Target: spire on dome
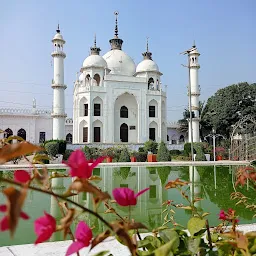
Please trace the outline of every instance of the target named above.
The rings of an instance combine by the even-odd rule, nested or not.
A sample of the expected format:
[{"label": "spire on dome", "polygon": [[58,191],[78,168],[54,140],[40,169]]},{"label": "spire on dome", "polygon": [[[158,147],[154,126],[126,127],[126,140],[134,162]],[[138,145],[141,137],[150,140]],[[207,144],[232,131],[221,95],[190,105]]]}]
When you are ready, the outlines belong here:
[{"label": "spire on dome", "polygon": [[196,48],[196,44],[194,39],[192,48]]},{"label": "spire on dome", "polygon": [[120,50],[122,49],[122,46],[123,40],[118,37],[118,19],[117,19],[119,12],[117,11],[115,11],[114,14],[116,17],[115,21],[115,25],[114,38],[109,40],[111,46],[111,50],[117,49]]},{"label": "spire on dome", "polygon": [[115,30],[115,38],[118,38],[118,19],[117,19],[119,12],[117,11],[115,11],[114,14],[116,16],[116,20],[115,23],[116,21]]},{"label": "spire on dome", "polygon": [[60,33],[59,22],[58,25],[56,32],[59,33]]},{"label": "spire on dome", "polygon": [[146,43],[147,41],[146,46],[146,52],[142,53],[142,54],[145,60],[146,59],[152,60],[152,53],[150,52],[149,51],[148,41],[149,37],[147,37],[147,39]]},{"label": "spire on dome", "polygon": [[99,55],[99,54],[101,50],[98,46],[97,48],[96,37],[96,33],[94,36],[94,46],[90,48],[91,52],[91,55]]}]

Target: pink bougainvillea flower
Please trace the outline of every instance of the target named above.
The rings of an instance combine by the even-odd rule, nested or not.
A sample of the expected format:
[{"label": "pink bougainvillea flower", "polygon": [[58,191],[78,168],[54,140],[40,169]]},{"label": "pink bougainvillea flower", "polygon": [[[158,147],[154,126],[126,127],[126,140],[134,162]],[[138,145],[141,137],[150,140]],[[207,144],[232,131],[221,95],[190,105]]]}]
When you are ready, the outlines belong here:
[{"label": "pink bougainvillea flower", "polygon": [[97,159],[92,163],[91,164],[89,163],[90,161],[86,159],[85,155],[81,150],[77,150],[73,152],[72,153],[65,164],[70,167],[70,174],[72,177],[85,178],[87,179],[91,177],[92,176],[92,172],[95,167],[104,160],[105,157],[101,157]]},{"label": "pink bougainvillea flower", "polygon": [[[9,223],[8,218],[9,217],[5,216],[0,220],[0,231],[4,231],[9,230]],[[20,217],[25,220],[26,220],[30,218],[25,212],[21,211],[20,213]],[[5,205],[0,205],[0,212],[7,212],[7,206]]]},{"label": "pink bougainvillea flower", "polygon": [[16,170],[14,173],[14,180],[17,182],[24,183],[28,182],[31,178],[30,175],[27,171],[23,170]]},{"label": "pink bougainvillea flower", "polygon": [[219,219],[222,220],[226,220],[227,219],[227,215],[225,214],[224,210],[221,210],[219,214]]},{"label": "pink bougainvillea flower", "polygon": [[35,244],[41,243],[44,242],[50,238],[52,234],[56,231],[56,222],[55,218],[46,212],[44,212],[45,216],[40,217],[34,221],[34,228],[35,232],[37,235],[38,236],[35,242]]},{"label": "pink bougainvillea flower", "polygon": [[66,251],[66,256],[70,255],[77,252],[81,249],[85,247],[89,246],[90,243],[93,237],[92,231],[91,230],[87,225],[85,222],[81,221],[77,226],[75,233],[76,242],[75,240],[68,248],[67,253]]},{"label": "pink bougainvillea flower", "polygon": [[115,199],[118,204],[122,206],[127,206],[136,205],[137,203],[137,197],[144,193],[145,192],[149,190],[149,188],[146,188],[142,190],[136,194],[135,195],[134,191],[129,188],[117,188],[112,191],[112,192]]}]

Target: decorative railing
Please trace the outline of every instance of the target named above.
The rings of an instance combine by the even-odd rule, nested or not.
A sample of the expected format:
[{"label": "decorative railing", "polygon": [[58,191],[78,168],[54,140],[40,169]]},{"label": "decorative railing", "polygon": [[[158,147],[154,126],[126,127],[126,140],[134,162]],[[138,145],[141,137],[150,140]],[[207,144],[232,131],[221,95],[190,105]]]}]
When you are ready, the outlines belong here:
[{"label": "decorative railing", "polygon": [[22,115],[26,114],[24,115],[50,115],[51,113],[51,111],[50,110],[46,110],[36,109],[35,111],[31,109],[21,109],[5,108],[1,108],[0,110],[0,114],[10,114],[15,115],[17,114]]}]

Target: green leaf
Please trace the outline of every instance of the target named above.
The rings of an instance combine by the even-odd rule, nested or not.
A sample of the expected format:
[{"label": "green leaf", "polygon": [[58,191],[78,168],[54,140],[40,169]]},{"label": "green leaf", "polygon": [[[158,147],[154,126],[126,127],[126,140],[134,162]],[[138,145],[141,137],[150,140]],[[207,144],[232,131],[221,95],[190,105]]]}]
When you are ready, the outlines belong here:
[{"label": "green leaf", "polygon": [[138,242],[138,248],[140,248],[144,247],[148,249],[148,250],[152,252],[153,251],[162,245],[159,239],[153,236],[148,236],[143,239],[145,240],[139,241]]},{"label": "green leaf", "polygon": [[178,238],[174,241],[176,241],[176,244],[174,244],[174,250],[178,248],[179,246],[179,237],[176,231],[175,231],[171,229],[165,229],[160,231],[159,230],[159,235],[162,240],[166,243],[167,243],[175,238]]},{"label": "green leaf", "polygon": [[201,238],[189,238],[188,241],[188,250],[192,252],[194,254],[198,252],[199,251],[199,247]]},{"label": "green leaf", "polygon": [[108,253],[110,252],[108,251],[102,251],[100,252],[99,252],[93,255],[94,256],[103,256],[107,254]]},{"label": "green leaf", "polygon": [[154,251],[154,255],[157,256],[172,256],[174,255],[173,253],[173,249],[174,251],[177,247],[176,246],[179,241],[177,243],[177,239],[178,241],[179,239],[179,237],[176,237],[174,238],[170,241],[157,249]]},{"label": "green leaf", "polygon": [[198,232],[205,227],[205,220],[201,219],[197,217],[192,217],[188,222],[187,227],[192,237],[195,233],[197,233]]}]

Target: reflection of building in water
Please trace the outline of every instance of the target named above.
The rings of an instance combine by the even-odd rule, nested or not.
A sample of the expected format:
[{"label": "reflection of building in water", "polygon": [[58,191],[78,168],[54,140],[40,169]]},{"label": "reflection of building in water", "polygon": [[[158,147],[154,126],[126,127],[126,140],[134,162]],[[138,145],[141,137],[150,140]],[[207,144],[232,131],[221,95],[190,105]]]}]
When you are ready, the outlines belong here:
[{"label": "reflection of building in water", "polygon": [[[163,185],[161,184],[161,180],[158,174],[159,172],[158,168],[134,167],[126,167],[116,168],[103,167],[94,169],[94,175],[100,176],[103,180],[93,183],[103,191],[107,191],[110,193],[114,188],[123,187],[128,187],[134,190],[135,193],[149,186],[150,190],[138,198],[137,206],[132,208],[132,212],[131,217],[137,222],[142,222],[150,229],[159,226],[163,224],[162,213],[162,203],[167,200],[167,190],[163,189]],[[83,216],[79,216],[79,219],[86,219],[89,225],[95,227],[95,232],[103,231],[104,225],[91,215],[89,219],[87,214],[83,214]],[[83,204],[92,210],[93,205],[91,196],[84,193],[74,197],[73,199]],[[127,217],[129,213],[128,207],[121,207],[114,203],[113,206],[122,217]],[[118,218],[113,214],[105,214],[104,217],[107,221],[113,221]],[[99,214],[103,214],[107,209],[102,203],[98,210]],[[167,166],[166,179],[170,171]]]}]

